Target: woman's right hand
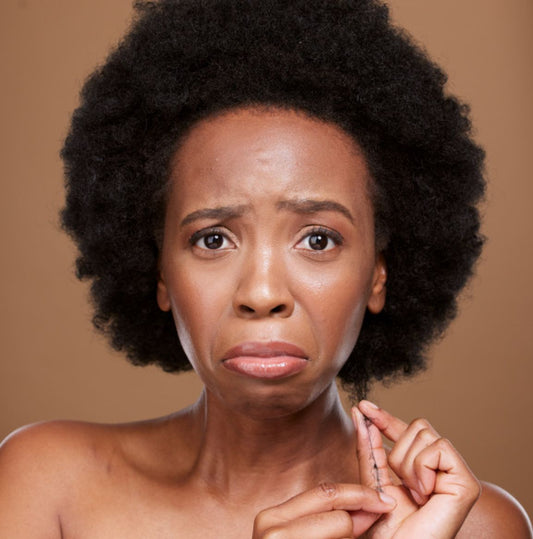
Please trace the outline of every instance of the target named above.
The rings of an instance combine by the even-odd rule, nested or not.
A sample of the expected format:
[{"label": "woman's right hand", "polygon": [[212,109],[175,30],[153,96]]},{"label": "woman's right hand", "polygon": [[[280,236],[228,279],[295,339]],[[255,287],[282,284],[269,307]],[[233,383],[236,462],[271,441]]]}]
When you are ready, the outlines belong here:
[{"label": "woman's right hand", "polygon": [[333,539],[341,539],[359,537],[368,530],[381,515],[392,511],[396,503],[394,499],[365,486],[352,484],[322,483],[317,487],[299,494],[276,506],[261,511],[256,517],[254,523],[253,539],[314,539],[323,539],[327,537]]}]

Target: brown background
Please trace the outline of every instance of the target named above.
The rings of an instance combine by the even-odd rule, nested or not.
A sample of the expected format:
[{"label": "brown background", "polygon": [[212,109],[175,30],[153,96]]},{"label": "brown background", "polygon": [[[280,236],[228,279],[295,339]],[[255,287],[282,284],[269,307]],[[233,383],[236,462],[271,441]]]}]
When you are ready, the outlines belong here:
[{"label": "brown background", "polygon": [[[53,418],[71,418],[107,422],[126,421],[166,414],[192,402],[202,388],[193,374],[172,376],[150,368],[132,368],[92,330],[85,288],[71,275],[75,249],[57,227],[57,212],[62,203],[62,173],[58,153],[82,81],[126,28],[132,12],[130,0],[3,0],[0,27],[1,80],[0,91],[0,249],[0,438],[21,424]],[[478,141],[487,149],[489,186],[484,231],[489,238],[476,278],[463,297],[460,315],[443,341],[433,348],[431,369],[417,380],[374,392],[374,399],[406,420],[423,415],[456,444],[479,477],[502,485],[522,501],[529,513],[533,513],[532,474],[533,349],[531,307],[533,303],[532,201],[533,113],[533,2],[529,0],[391,0],[393,17],[416,37],[450,74],[450,89],[471,103]]]}]

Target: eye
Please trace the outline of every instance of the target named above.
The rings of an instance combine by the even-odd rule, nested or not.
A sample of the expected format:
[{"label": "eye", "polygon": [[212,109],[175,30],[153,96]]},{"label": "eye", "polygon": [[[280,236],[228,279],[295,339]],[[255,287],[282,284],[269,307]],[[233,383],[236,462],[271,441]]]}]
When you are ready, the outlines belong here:
[{"label": "eye", "polygon": [[343,240],[342,236],[338,233],[332,230],[320,227],[311,230],[300,240],[295,248],[316,251],[329,251],[342,244]]},{"label": "eye", "polygon": [[307,243],[311,249],[316,250],[326,250],[331,248],[335,246],[333,240],[327,236],[323,234],[312,234],[307,237]]},{"label": "eye", "polygon": [[196,246],[200,246],[199,244],[203,244],[201,246],[210,249],[220,249],[224,244],[225,238],[220,234],[209,234],[200,239],[196,244]]},{"label": "eye", "polygon": [[234,242],[229,239],[225,233],[215,228],[211,228],[205,229],[196,232],[190,237],[189,242],[192,246],[202,250],[217,251],[230,249],[236,246]]}]

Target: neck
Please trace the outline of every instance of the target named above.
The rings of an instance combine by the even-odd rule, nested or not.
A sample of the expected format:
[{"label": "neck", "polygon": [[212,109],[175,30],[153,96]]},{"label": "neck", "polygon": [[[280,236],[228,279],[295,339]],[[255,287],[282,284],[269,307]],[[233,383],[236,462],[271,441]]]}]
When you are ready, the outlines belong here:
[{"label": "neck", "polygon": [[324,481],[356,481],[356,472],[353,428],[342,407],[335,383],[307,407],[292,414],[274,418],[255,418],[243,413],[225,408],[208,392],[204,393],[195,407],[196,425],[202,425],[196,461],[192,475],[208,486],[210,491],[217,493],[226,499],[230,497],[264,497],[266,493],[282,493],[286,498]]}]

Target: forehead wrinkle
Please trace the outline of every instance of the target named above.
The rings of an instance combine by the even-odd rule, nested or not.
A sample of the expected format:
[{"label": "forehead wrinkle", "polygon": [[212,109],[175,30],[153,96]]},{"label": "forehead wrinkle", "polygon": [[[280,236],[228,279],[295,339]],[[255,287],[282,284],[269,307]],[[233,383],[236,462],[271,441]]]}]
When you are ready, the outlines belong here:
[{"label": "forehead wrinkle", "polygon": [[199,219],[213,219],[222,220],[240,217],[251,208],[247,205],[236,205],[234,206],[223,206],[211,208],[205,208],[194,211],[189,214],[181,221],[180,226],[184,226]]},{"label": "forehead wrinkle", "polygon": [[333,211],[341,214],[347,218],[352,224],[354,220],[351,212],[343,205],[335,201],[329,200],[299,199],[292,200],[283,200],[277,203],[277,208],[281,210],[289,210],[296,213],[307,214],[317,213],[323,211]]}]

